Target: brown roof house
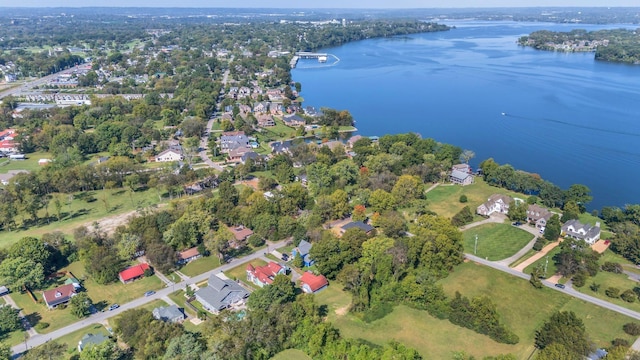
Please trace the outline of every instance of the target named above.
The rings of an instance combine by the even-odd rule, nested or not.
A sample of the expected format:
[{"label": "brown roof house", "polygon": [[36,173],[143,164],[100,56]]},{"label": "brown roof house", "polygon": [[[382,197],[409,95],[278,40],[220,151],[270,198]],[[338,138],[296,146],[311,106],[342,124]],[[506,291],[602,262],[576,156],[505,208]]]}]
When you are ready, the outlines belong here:
[{"label": "brown roof house", "polygon": [[46,304],[49,309],[55,309],[59,304],[64,304],[70,301],[71,297],[76,296],[76,287],[72,284],[66,284],[51,290],[43,291],[43,297]]},{"label": "brown roof house", "polygon": [[247,228],[242,225],[234,227],[229,227],[229,229],[232,233],[234,235],[235,241],[230,245],[235,248],[239,248],[241,243],[242,243],[247,240],[249,236],[253,235],[253,231],[251,229]]},{"label": "brown roof house", "polygon": [[488,201],[481,205],[477,207],[476,213],[483,216],[489,216],[496,212],[506,214],[508,211],[510,203],[514,201],[510,196],[499,194],[494,194],[489,197]]},{"label": "brown roof house", "polygon": [[549,210],[540,206],[536,204],[533,204],[528,206],[526,213],[527,213],[527,220],[532,223],[535,223],[536,227],[542,229],[546,228],[547,221],[551,218],[552,214]]},{"label": "brown roof house", "polygon": [[193,247],[193,248],[188,249],[178,253],[178,263],[181,264],[186,264],[191,261],[195,260],[201,257],[202,256],[199,251],[197,247]]}]

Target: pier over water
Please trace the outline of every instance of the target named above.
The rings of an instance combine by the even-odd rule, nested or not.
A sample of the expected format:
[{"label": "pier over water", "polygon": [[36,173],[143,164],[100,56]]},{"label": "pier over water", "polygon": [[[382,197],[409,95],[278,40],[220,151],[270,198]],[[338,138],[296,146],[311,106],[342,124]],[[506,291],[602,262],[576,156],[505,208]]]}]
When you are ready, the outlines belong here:
[{"label": "pier over water", "polygon": [[332,66],[338,63],[340,60],[338,57],[332,54],[325,53],[307,52],[296,52],[290,63],[291,68],[295,68],[300,58],[301,59],[318,59],[318,62],[322,63],[326,63],[328,58],[332,57],[335,61],[326,66]]}]

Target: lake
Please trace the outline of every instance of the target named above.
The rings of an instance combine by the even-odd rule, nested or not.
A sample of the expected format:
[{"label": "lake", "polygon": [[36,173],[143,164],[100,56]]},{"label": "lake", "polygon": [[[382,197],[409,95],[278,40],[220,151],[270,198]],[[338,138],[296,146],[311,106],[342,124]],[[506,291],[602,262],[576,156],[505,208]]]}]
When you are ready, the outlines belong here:
[{"label": "lake", "polygon": [[565,189],[575,183],[585,184],[591,189],[594,200],[587,206],[591,209],[640,202],[640,193],[634,184],[640,173],[640,66],[595,62],[593,53],[559,53],[540,51],[517,46],[516,41],[519,36],[543,29],[563,31],[579,28],[591,30],[624,26],[597,26],[504,22],[445,22],[457,28],[450,31],[362,41],[324,50],[341,59],[335,66],[318,67],[316,60],[302,60],[292,72],[294,80],[301,82],[305,105],[350,110],[361,135],[413,132],[474,151],[477,157],[470,162],[474,166],[491,156],[501,164],[508,163],[519,169],[535,173]]}]

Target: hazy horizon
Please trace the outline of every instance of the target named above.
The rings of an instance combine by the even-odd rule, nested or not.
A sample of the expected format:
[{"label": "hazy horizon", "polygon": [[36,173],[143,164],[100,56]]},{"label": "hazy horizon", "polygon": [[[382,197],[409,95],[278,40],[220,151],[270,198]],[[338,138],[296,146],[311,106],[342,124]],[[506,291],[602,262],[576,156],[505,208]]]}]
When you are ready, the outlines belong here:
[{"label": "hazy horizon", "polygon": [[306,0],[273,0],[266,3],[262,0],[242,0],[230,1],[214,0],[210,1],[202,0],[185,0],[178,2],[170,0],[112,0],[108,1],[100,0],[66,0],[62,2],[52,2],[48,0],[24,0],[19,2],[4,0],[0,0],[0,7],[22,8],[27,7],[53,8],[78,7],[137,7],[160,8],[275,8],[308,9],[333,8],[338,9],[386,9],[431,8],[513,8],[530,7],[534,8],[541,7],[577,7],[581,8],[594,7],[639,7],[637,0],[610,0],[605,3],[601,0],[565,0],[561,1],[549,0],[532,1],[528,0],[460,0],[456,1],[436,0],[426,2],[422,0],[396,0],[391,4],[386,0],[355,1],[347,2],[340,0],[326,0],[320,3],[316,1]]}]

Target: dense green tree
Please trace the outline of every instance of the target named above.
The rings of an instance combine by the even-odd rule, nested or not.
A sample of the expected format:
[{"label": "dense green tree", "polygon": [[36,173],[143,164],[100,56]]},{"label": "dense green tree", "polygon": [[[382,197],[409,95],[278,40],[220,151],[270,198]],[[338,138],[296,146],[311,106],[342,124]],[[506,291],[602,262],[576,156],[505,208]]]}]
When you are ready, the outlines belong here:
[{"label": "dense green tree", "polygon": [[198,339],[194,334],[189,333],[185,333],[179,337],[171,339],[167,347],[166,353],[164,355],[163,360],[200,360],[202,354],[206,348]]},{"label": "dense green tree", "polygon": [[11,258],[22,258],[29,259],[36,263],[41,265],[46,271],[50,270],[52,258],[52,254],[48,246],[41,240],[34,237],[24,237],[10,247],[8,255]]},{"label": "dense green tree", "polygon": [[119,360],[123,358],[124,352],[120,350],[116,343],[111,341],[107,341],[100,344],[95,345],[87,347],[80,353],[79,360]]},{"label": "dense green tree", "polygon": [[527,205],[520,201],[512,201],[509,207],[507,215],[511,221],[525,222],[527,218]]},{"label": "dense green tree", "polygon": [[277,275],[273,280],[272,284],[263,287],[253,292],[248,300],[247,305],[251,310],[256,311],[262,310],[267,311],[271,307],[280,304],[293,301],[295,298],[295,289],[294,285],[288,277],[284,275]]},{"label": "dense green tree", "polygon": [[86,292],[81,292],[71,298],[70,303],[71,313],[78,318],[82,318],[91,314],[90,310],[92,305],[92,301],[88,296]]},{"label": "dense green tree", "polygon": [[32,289],[37,289],[43,284],[45,279],[44,270],[41,264],[37,263],[32,260],[27,258],[18,257],[16,258],[10,258],[3,260],[0,264],[0,281],[16,289],[21,289],[26,286]]},{"label": "dense green tree", "polygon": [[557,214],[553,214],[547,223],[543,234],[544,238],[550,241],[556,241],[559,237],[561,233],[561,226],[559,217]]},{"label": "dense green tree", "polygon": [[0,308],[0,336],[5,334],[22,328],[22,327],[19,315],[19,310],[12,307],[8,305],[2,305]]},{"label": "dense green tree", "polygon": [[459,227],[467,224],[472,222],[473,220],[473,215],[469,206],[465,206],[457,213],[452,217],[451,222],[453,226]]},{"label": "dense green tree", "polygon": [[65,358],[65,352],[67,348],[67,344],[61,344],[55,341],[49,341],[37,347],[30,349],[22,358],[25,360],[39,360],[46,359],[57,360]]},{"label": "dense green tree", "polygon": [[546,321],[540,329],[536,331],[535,344],[537,348],[543,350],[553,344],[558,344],[565,347],[568,352],[579,359],[589,354],[591,350],[591,345],[587,335],[585,327],[582,321],[572,311],[565,311],[561,312],[556,312],[551,315],[550,319]]}]

